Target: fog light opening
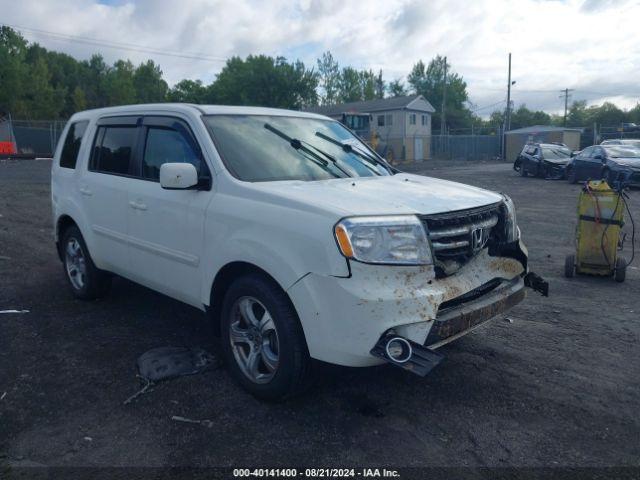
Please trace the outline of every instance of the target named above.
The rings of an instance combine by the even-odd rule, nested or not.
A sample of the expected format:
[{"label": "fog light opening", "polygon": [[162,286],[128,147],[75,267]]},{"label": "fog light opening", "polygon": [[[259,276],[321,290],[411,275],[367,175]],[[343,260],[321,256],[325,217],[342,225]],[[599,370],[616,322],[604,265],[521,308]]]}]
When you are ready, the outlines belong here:
[{"label": "fog light opening", "polygon": [[401,337],[393,337],[386,343],[385,350],[387,357],[394,362],[400,364],[405,363],[410,360],[413,353],[412,347],[410,343],[405,339]]}]

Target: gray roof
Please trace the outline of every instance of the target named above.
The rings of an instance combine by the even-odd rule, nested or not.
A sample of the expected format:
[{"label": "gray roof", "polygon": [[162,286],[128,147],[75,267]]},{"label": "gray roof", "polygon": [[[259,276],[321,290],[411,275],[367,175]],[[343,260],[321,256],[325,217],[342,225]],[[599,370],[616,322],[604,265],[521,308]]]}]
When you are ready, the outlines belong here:
[{"label": "gray roof", "polygon": [[535,126],[526,127],[507,131],[506,134],[517,133],[540,133],[544,132],[565,131],[575,131],[582,132],[582,129],[578,128],[561,127],[540,125],[533,125]]},{"label": "gray roof", "polygon": [[427,105],[427,110],[419,109],[431,113],[435,111],[431,104],[421,95],[410,95],[404,96],[345,103],[325,106],[309,107],[306,111],[328,116],[332,116],[339,115],[346,112],[358,112],[365,113],[381,111],[405,109],[413,102],[418,99],[423,99]]}]

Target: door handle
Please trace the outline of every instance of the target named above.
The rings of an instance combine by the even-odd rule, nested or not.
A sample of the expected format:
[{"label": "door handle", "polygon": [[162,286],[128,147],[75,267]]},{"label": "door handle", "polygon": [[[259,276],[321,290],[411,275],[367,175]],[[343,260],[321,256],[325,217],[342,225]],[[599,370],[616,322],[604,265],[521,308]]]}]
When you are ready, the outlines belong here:
[{"label": "door handle", "polygon": [[86,187],[80,187],[79,189],[80,193],[86,196],[91,196],[92,194],[92,192]]},{"label": "door handle", "polygon": [[132,208],[138,210],[143,210],[141,211],[147,210],[147,206],[143,203],[142,202],[130,201],[129,204],[131,207]]}]

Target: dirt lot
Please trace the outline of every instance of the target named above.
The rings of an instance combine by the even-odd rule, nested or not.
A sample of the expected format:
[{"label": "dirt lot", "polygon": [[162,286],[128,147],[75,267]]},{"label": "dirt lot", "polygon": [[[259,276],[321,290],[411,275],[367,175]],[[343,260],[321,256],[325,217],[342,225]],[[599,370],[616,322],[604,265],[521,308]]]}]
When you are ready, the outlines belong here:
[{"label": "dirt lot", "polygon": [[[424,169],[420,172],[502,191],[512,196],[518,208],[519,223],[531,255],[531,267],[551,282],[550,298],[533,293],[508,315],[443,348],[446,360],[425,379],[406,375],[391,367],[354,369],[320,366],[317,386],[306,396],[281,404],[263,404],[241,391],[223,368],[205,374],[168,381],[128,406],[122,402],[139,388],[135,367],[136,358],[150,348],[167,345],[200,345],[218,351],[207,340],[203,313],[124,280],[116,279],[111,296],[98,302],[78,302],[69,293],[52,243],[48,161],[0,162],[0,309],[27,309],[25,314],[0,314],[0,397],[0,461],[10,465],[171,466],[385,466],[640,466],[640,348],[640,269],[631,266],[624,285],[607,279],[581,277],[568,280],[562,276],[564,255],[572,251],[578,187],[559,182],[521,178],[505,164],[473,164],[444,168]],[[173,415],[212,421],[213,427],[171,421]],[[632,207],[640,221],[640,191],[632,191]]]}]

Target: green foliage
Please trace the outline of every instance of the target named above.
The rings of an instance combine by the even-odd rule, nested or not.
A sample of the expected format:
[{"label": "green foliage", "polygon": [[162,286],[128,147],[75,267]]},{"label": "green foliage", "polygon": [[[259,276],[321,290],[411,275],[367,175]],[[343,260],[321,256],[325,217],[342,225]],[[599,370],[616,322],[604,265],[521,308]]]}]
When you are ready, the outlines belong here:
[{"label": "green foliage", "polygon": [[337,103],[339,97],[340,79],[340,69],[338,63],[333,57],[331,53],[328,51],[323,53],[321,57],[317,60],[317,64],[319,79],[319,84],[321,92],[319,99],[322,105],[331,105]]},{"label": "green foliage", "polygon": [[307,70],[302,62],[298,61],[289,64],[283,57],[274,58],[262,55],[255,56],[250,55],[244,60],[238,57],[234,57],[228,60],[212,86],[212,97],[218,103],[233,105],[251,105],[298,109],[317,104],[317,97],[318,75],[312,70]]},{"label": "green foliage", "polygon": [[[445,82],[445,58],[438,55],[426,66],[421,59],[415,64],[407,78],[413,93],[421,94],[433,105],[436,110],[432,117],[433,126],[439,126],[441,121],[441,111]],[[467,127],[473,116],[465,104],[468,100],[467,85],[461,76],[453,71],[450,64],[447,64],[446,75],[446,124],[449,129],[455,129]]]},{"label": "green foliage", "polygon": [[209,103],[209,99],[211,96],[210,89],[204,86],[200,80],[194,80],[184,79],[179,82],[172,88],[168,92],[168,100],[172,102],[179,102],[201,104]]},{"label": "green foliage", "polygon": [[387,90],[390,97],[397,97],[404,96],[408,94],[408,92],[403,82],[399,79],[395,79],[388,84]]},{"label": "green foliage", "polygon": [[519,108],[512,112],[511,117],[511,128],[514,129],[536,125],[551,125],[551,117],[546,113],[542,111],[533,111],[528,109],[523,103]]},{"label": "green foliage", "polygon": [[[438,55],[427,64],[419,59],[407,77],[408,86],[398,79],[385,83],[382,71],[360,70],[349,66],[341,67],[328,50],[317,61],[317,69],[307,69],[302,61],[288,62],[285,58],[262,55],[230,58],[212,83],[206,86],[199,80],[183,79],[170,88],[163,78],[160,66],[149,60],[137,66],[128,60],[119,60],[109,66],[101,55],[93,55],[89,60],[79,61],[66,54],[47,50],[36,43],[28,43],[19,33],[8,27],[0,27],[0,113],[7,112],[20,119],[66,119],[76,111],[121,104],[165,102],[214,103],[236,105],[250,105],[298,109],[320,104],[324,105],[406,95],[410,93],[422,94],[436,109],[432,122],[439,129],[444,88],[445,58]],[[449,130],[504,125],[504,111],[494,111],[488,121],[482,121],[468,107],[467,83],[447,63],[446,86],[446,123]],[[594,123],[611,126],[626,122],[640,123],[640,104],[626,112],[611,103],[588,107],[585,101],[575,101],[570,107],[567,118],[567,126],[589,127]],[[511,114],[511,128],[517,128],[540,124],[563,125],[563,117],[529,109],[524,104]]]}]

